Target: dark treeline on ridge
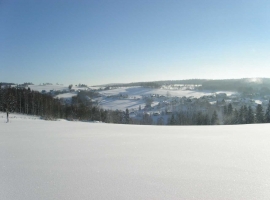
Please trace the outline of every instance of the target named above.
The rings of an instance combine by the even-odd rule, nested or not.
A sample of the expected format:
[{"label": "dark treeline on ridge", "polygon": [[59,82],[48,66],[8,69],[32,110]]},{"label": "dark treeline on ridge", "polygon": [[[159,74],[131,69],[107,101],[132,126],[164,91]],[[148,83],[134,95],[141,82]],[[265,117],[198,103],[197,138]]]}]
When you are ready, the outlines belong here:
[{"label": "dark treeline on ridge", "polygon": [[76,96],[72,97],[72,100],[70,104],[64,103],[48,94],[43,94],[39,92],[28,89],[17,87],[3,87],[0,83],[0,111],[4,112],[13,113],[17,113],[29,115],[35,115],[39,116],[44,119],[53,120],[58,118],[70,120],[89,121],[100,121],[108,123],[117,123],[126,124],[131,123],[128,112],[129,111],[125,112],[117,110],[116,111],[110,110],[105,110],[95,105],[85,99],[86,92],[89,97],[95,96],[94,92],[90,91],[82,91]]},{"label": "dark treeline on ridge", "polygon": [[110,87],[128,87],[137,86],[146,87],[159,88],[163,85],[168,84],[185,84],[200,85],[208,80],[204,79],[190,79],[188,80],[172,80],[160,81],[142,82],[124,83],[111,84],[103,85],[101,86]]},{"label": "dark treeline on ridge", "polygon": [[58,99],[56,99],[51,96],[47,94],[43,94],[29,89],[13,87],[13,88],[10,87],[2,88],[0,84],[0,111],[5,112],[12,112],[40,116],[45,119],[54,119],[59,118],[71,120],[96,120],[105,121],[106,111],[97,107],[83,104],[78,97],[73,98],[71,105],[64,104]]},{"label": "dark treeline on ridge", "polygon": [[234,91],[242,93],[252,93],[256,92],[262,94],[262,95],[269,94],[270,92],[270,79],[268,78],[264,78],[262,79],[253,80],[251,79],[237,79],[217,80],[209,80],[201,84],[203,85],[198,89],[205,90],[215,90],[230,91]]},{"label": "dark treeline on ridge", "polygon": [[245,78],[241,79],[223,79],[219,80],[201,79],[176,80],[157,81],[149,82],[139,82],[120,84],[113,84],[105,85],[103,86],[118,87],[124,87],[139,86],[146,87],[159,88],[163,85],[179,84],[188,85],[197,85],[197,89],[200,90],[230,91],[234,91],[243,93],[247,93],[258,92],[262,94],[269,94],[270,92],[270,78],[260,78],[256,79]]}]

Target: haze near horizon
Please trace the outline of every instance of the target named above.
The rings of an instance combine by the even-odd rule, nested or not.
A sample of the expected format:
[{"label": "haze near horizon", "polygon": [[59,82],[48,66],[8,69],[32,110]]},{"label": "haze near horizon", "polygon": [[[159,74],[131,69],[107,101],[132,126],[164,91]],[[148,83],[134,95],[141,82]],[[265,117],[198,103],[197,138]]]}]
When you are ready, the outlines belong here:
[{"label": "haze near horizon", "polygon": [[111,83],[200,78],[214,79],[256,77],[265,77],[269,72],[270,51],[269,26],[270,16],[269,12],[270,2],[265,0],[253,1],[235,1],[229,0],[225,2],[201,1],[105,1],[21,1],[17,0],[11,1],[3,0],[0,5],[0,81],[20,83],[28,81],[37,84],[47,82],[68,84],[73,83],[83,83],[93,85]]}]

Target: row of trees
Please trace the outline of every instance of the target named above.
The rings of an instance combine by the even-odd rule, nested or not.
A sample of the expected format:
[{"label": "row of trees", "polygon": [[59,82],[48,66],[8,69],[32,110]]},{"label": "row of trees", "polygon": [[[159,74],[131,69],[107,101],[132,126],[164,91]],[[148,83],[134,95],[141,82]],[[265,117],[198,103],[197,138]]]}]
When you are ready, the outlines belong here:
[{"label": "row of trees", "polygon": [[270,79],[268,78],[263,78],[258,81],[259,82],[254,81],[254,82],[249,79],[235,79],[215,80],[208,80],[203,82],[201,87],[198,89],[203,90],[212,90],[219,91],[217,90],[226,91],[237,91],[241,93],[243,95],[248,95],[252,94],[254,95],[256,94],[261,96],[264,95],[268,95],[270,91]]},{"label": "row of trees", "polygon": [[232,109],[232,105],[230,103],[228,106],[224,106],[223,114],[224,118],[224,124],[244,124],[263,123],[270,123],[270,101],[268,105],[268,106],[265,113],[261,104],[258,104],[255,110],[253,110],[251,106],[243,106],[239,109]]},{"label": "row of trees", "polygon": [[62,117],[61,112],[63,108],[58,100],[55,99],[48,95],[45,95],[35,91],[31,91],[28,87],[28,89],[22,88],[12,88],[10,87],[2,88],[0,84],[0,111],[9,112],[14,112],[26,114],[37,115],[47,117],[52,117],[56,118],[57,117],[61,118]]},{"label": "row of trees", "polygon": [[[265,112],[264,111],[262,105],[258,104],[255,110],[250,106],[242,106],[238,109],[233,109],[231,104],[224,106],[222,111],[220,114],[221,121],[219,118],[216,110],[213,111],[212,114],[199,112],[181,111],[174,113],[168,120],[167,124],[170,125],[208,125],[227,124],[225,125],[234,124],[242,124],[265,123],[270,123],[270,101]],[[158,119],[157,124],[162,124],[160,119]]]},{"label": "row of trees", "polygon": [[[170,117],[167,123],[169,125],[215,125],[220,124],[217,113],[215,110],[211,115],[207,113],[199,112],[179,111],[181,112],[174,113],[171,118]],[[159,120],[158,123],[156,124],[159,124]]]},{"label": "row of trees", "polygon": [[4,89],[0,83],[0,111],[5,112],[14,112],[24,114],[35,115],[40,116],[45,119],[53,119],[60,118],[69,120],[92,121],[101,121],[109,123],[119,123],[130,124],[129,111],[124,112],[116,110],[117,111],[110,111],[102,109],[88,101],[86,101],[85,95],[92,97],[97,94],[86,92],[88,91],[83,92],[77,96],[73,97],[70,104],[63,103],[61,100],[53,98],[51,95],[39,93],[39,92],[28,89],[16,87],[4,87]]},{"label": "row of trees", "polygon": [[[47,119],[52,119],[59,118],[71,120],[92,121],[101,121],[109,123],[128,124],[154,124],[152,116],[148,114],[143,114],[141,119],[130,118],[128,108],[125,112],[118,110],[105,110],[96,105],[94,105],[84,97],[94,98],[98,93],[86,91],[72,98],[71,104],[66,104],[57,99],[56,99],[49,95],[40,93],[29,89],[14,87],[13,88],[9,87],[2,88],[0,84],[0,111],[7,112],[13,112],[32,115],[37,115]],[[199,112],[195,110],[191,111],[181,111],[173,113],[168,120],[166,118],[160,117],[155,124],[162,125],[205,125],[228,124],[241,124],[264,123],[270,123],[270,101],[267,108],[264,112],[262,105],[258,104],[254,111],[251,107],[243,106],[238,109],[234,109],[231,104],[224,106],[222,111],[210,110],[202,112]]]}]

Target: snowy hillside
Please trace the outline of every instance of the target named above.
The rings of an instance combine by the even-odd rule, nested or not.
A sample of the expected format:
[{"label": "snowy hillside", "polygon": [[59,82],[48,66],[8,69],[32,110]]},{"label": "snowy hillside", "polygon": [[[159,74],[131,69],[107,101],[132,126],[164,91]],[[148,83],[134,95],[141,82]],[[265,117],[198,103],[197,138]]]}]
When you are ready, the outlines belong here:
[{"label": "snowy hillside", "polygon": [[[155,94],[167,96],[168,91],[171,96],[181,97],[185,96],[188,97],[192,96],[197,98],[206,95],[210,95],[214,92],[209,91],[205,91],[185,90],[179,90],[161,89],[157,89],[141,87],[123,87],[119,88],[110,90],[106,90],[99,93],[105,95],[105,96],[116,95],[120,93],[126,94],[129,96],[136,97],[140,97],[144,95],[148,95]],[[234,92],[225,92],[229,95],[234,94]],[[221,92],[216,92],[219,93]]]},{"label": "snowy hillside", "polygon": [[14,200],[25,199],[29,200],[66,199],[124,199],[208,199],[231,199],[240,200],[253,199],[268,200],[270,195],[270,143],[269,124],[229,126],[199,126],[173,127],[120,125],[59,121],[45,121],[32,117],[11,115],[11,123],[4,123],[5,114],[0,114],[0,158],[1,162],[0,179],[1,200]]},{"label": "snowy hillside", "polygon": [[[217,92],[209,91],[184,90],[182,89],[159,89],[149,88],[136,86],[134,87],[121,87],[109,90],[99,91],[102,97],[98,98],[99,104],[102,108],[107,109],[111,109],[115,110],[117,109],[122,110],[129,109],[133,109],[137,110],[141,105],[142,109],[145,105],[145,101],[143,98],[146,96],[156,96],[158,95],[162,97],[166,97],[171,96],[168,98],[181,97],[191,97],[198,98],[207,95],[211,95],[214,93],[224,93],[221,91],[215,91]],[[152,106],[156,106],[158,103],[163,101],[165,99],[160,99],[153,102]],[[226,91],[225,93],[229,96],[236,93],[234,92],[230,92]],[[124,98],[120,97],[118,96],[124,96]]]},{"label": "snowy hillside", "polygon": [[70,93],[66,93],[60,94],[55,96],[55,98],[57,98],[62,99],[60,98],[67,99],[74,97],[72,96],[77,96],[77,92],[68,92]]}]

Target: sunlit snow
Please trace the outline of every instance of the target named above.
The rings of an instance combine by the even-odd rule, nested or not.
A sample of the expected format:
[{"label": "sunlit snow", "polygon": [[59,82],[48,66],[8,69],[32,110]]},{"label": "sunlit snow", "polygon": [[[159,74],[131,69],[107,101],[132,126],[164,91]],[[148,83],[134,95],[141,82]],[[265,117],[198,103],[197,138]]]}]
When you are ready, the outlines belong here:
[{"label": "sunlit snow", "polygon": [[229,199],[242,200],[253,199],[268,200],[270,195],[270,124],[225,126],[143,126],[106,124],[60,121],[43,121],[36,117],[10,114],[10,123],[5,123],[5,113],[0,113],[0,195],[2,200],[17,200],[78,199],[82,200],[95,199],[135,199],[213,199]]},{"label": "sunlit snow", "polygon": [[[112,95],[116,95],[120,93],[130,95],[128,96],[139,97],[144,95],[148,95],[155,94],[162,95],[166,96],[168,94],[171,96],[181,97],[185,96],[188,97],[192,96],[197,98],[206,95],[210,95],[214,93],[211,91],[206,91],[186,90],[178,90],[158,89],[148,88],[140,87],[136,87],[138,86],[134,87],[121,87],[116,89],[108,90],[101,91],[100,94],[102,94],[106,96]],[[234,94],[234,92],[224,92],[228,95]],[[220,93],[222,92],[218,92],[216,93]]]},{"label": "sunlit snow", "polygon": [[72,96],[77,96],[77,92],[70,92],[61,94],[55,96],[55,98],[59,98],[59,99],[63,98],[64,99],[69,98],[67,99],[74,97]]}]

